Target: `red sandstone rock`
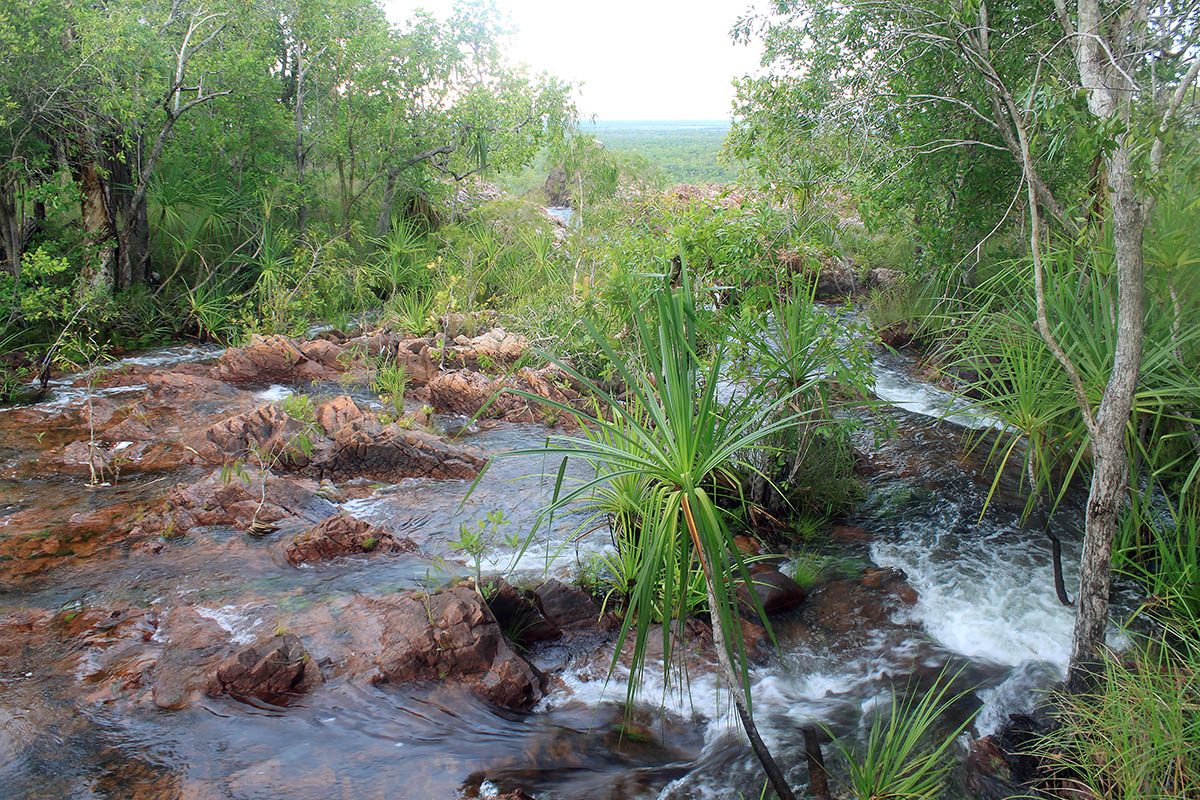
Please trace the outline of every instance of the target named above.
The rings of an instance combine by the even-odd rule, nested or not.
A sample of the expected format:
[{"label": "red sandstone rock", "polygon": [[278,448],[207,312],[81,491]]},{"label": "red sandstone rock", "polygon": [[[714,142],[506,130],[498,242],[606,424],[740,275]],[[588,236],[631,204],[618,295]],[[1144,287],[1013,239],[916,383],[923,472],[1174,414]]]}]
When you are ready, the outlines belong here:
[{"label": "red sandstone rock", "polygon": [[[220,357],[211,375],[218,380],[232,382],[281,382],[326,380],[336,378],[342,369],[308,358],[291,339],[279,335],[263,336],[254,334],[245,347],[227,349]],[[329,359],[332,351],[325,347],[307,343],[311,352],[319,358]]]},{"label": "red sandstone rock", "polygon": [[460,586],[425,595],[414,591],[374,598],[358,597],[342,616],[342,622],[352,624],[356,650],[372,653],[369,674],[373,682],[451,681],[460,682],[484,698],[505,708],[528,709],[541,697],[541,676],[511,649],[490,612],[474,590]]},{"label": "red sandstone rock", "polygon": [[307,458],[293,448],[294,437],[303,430],[303,425],[290,417],[275,404],[268,404],[218,422],[199,432],[185,437],[183,441],[186,448],[193,452],[198,463],[219,464],[247,458],[255,454],[270,454],[274,456],[286,456],[288,463],[306,463]]},{"label": "red sandstone rock", "polygon": [[562,372],[553,367],[540,370],[523,369],[508,378],[492,378],[480,373],[461,370],[443,373],[432,380],[429,385],[432,404],[436,412],[474,416],[483,409],[481,416],[513,422],[536,422],[573,426],[575,422],[571,415],[549,405],[543,405],[516,394],[512,390],[522,391],[571,407],[581,399]]},{"label": "red sandstone rock", "polygon": [[149,515],[140,522],[135,531],[162,535],[166,537],[182,534],[197,526],[220,526],[247,529],[253,521],[268,524],[289,520],[314,524],[335,513],[335,506],[316,494],[320,486],[311,480],[279,477],[268,470],[265,474],[256,469],[248,468],[238,473],[228,473],[224,475],[219,471],[195,483],[171,490],[158,513]]},{"label": "red sandstone rock", "polygon": [[317,478],[339,480],[362,476],[379,479],[394,479],[402,477],[425,477],[433,479],[455,479],[474,478],[486,461],[469,449],[443,441],[431,433],[404,428],[396,424],[382,426],[377,420],[363,417],[352,420],[334,432],[332,437],[317,444],[304,472]]},{"label": "red sandstone rock", "polygon": [[285,557],[288,563],[295,566],[305,563],[327,560],[345,555],[370,552],[413,552],[417,547],[410,539],[394,536],[382,528],[343,514],[336,514],[309,530],[296,536],[285,548]]},{"label": "red sandstone rock", "polygon": [[296,635],[284,633],[246,647],[221,662],[206,688],[209,695],[227,694],[239,698],[253,697],[269,703],[281,704],[298,695],[306,693],[323,681],[322,673]]},{"label": "red sandstone rock", "polygon": [[363,413],[349,396],[342,395],[322,404],[316,409],[315,416],[316,423],[326,432],[332,434],[339,430],[351,421],[363,417]]},{"label": "red sandstone rock", "polygon": [[183,709],[200,696],[215,668],[226,656],[230,648],[228,634],[215,621],[202,617],[191,607],[179,606],[170,611],[160,633],[166,644],[154,667],[151,688],[152,700],[156,706],[166,709]]}]

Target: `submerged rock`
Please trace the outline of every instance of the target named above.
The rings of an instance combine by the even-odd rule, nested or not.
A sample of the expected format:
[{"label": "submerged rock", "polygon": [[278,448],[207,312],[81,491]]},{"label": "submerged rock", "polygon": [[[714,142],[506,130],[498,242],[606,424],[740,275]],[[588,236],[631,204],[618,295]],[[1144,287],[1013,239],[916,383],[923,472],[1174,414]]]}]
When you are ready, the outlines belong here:
[{"label": "submerged rock", "polygon": [[217,622],[202,616],[191,607],[179,606],[171,610],[159,633],[166,644],[154,667],[150,686],[153,703],[160,708],[176,710],[189,706],[201,695],[216,665],[225,658],[230,648],[229,635]]},{"label": "submerged rock", "polygon": [[244,648],[221,662],[205,690],[211,695],[227,694],[236,698],[254,698],[271,703],[280,704],[300,694],[304,694],[323,681],[322,673],[296,635],[283,633]]},{"label": "submerged rock", "polygon": [[139,523],[135,531],[162,535],[166,538],[185,533],[194,527],[207,526],[231,527],[243,530],[249,529],[252,523],[271,524],[287,521],[315,524],[336,513],[334,505],[318,495],[319,485],[311,480],[281,477],[270,471],[248,468],[241,470],[220,470],[194,483],[174,489],[170,492],[157,513],[149,515]]},{"label": "submerged rock", "polygon": [[413,552],[417,547],[410,539],[394,536],[384,529],[342,513],[330,517],[311,529],[298,535],[285,547],[285,560],[293,566],[331,559],[346,555],[373,552]]}]

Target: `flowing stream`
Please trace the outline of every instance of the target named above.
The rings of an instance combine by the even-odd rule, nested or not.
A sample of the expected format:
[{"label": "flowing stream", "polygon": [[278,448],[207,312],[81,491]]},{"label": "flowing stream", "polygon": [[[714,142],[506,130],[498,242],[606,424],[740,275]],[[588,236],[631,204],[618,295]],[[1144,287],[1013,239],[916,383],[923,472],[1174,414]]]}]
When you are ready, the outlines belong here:
[{"label": "flowing stream", "polygon": [[[64,688],[62,675],[35,665],[21,674],[0,674],[0,795],[6,798],[438,798],[494,796],[520,787],[536,798],[758,798],[762,784],[723,691],[710,673],[699,672],[682,686],[652,664],[643,678],[642,701],[629,719],[623,712],[627,673],[605,674],[609,656],[548,644],[528,654],[535,665],[559,673],[561,681],[529,715],[500,711],[459,691],[332,682],[285,709],[215,698],[182,712],[135,710],[84,701]],[[1018,526],[1019,487],[1006,475],[986,513],[982,513],[992,476],[978,456],[962,454],[966,434],[993,422],[965,414],[948,393],[912,378],[906,358],[880,355],[875,382],[895,433],[877,444],[864,437],[869,493],[848,522],[866,535],[840,542],[836,555],[851,571],[809,599],[823,625],[801,614],[778,620],[779,651],[752,672],[755,711],[764,734],[797,785],[806,782],[801,726],[822,723],[842,737],[862,736],[873,711],[889,703],[893,684],[928,685],[947,668],[969,692],[946,723],[979,708],[970,736],[988,733],[1064,675],[1073,613],[1056,601],[1046,537]],[[0,617],[26,610],[189,603],[245,643],[362,592],[390,591],[473,569],[450,545],[460,526],[499,508],[517,532],[526,529],[552,489],[538,474],[556,468],[529,458],[500,460],[463,505],[470,481],[409,480],[369,487],[342,507],[362,519],[390,524],[419,543],[423,557],[350,557],[298,570],[275,563],[267,543],[227,529],[194,532],[156,556],[74,560],[17,587],[0,583]],[[85,489],[82,479],[32,477],[22,465],[31,445],[9,424],[0,451],[0,531],[22,512],[40,508],[55,518],[160,491],[162,476],[124,477],[113,486]],[[501,544],[487,558],[483,571],[570,577],[611,546],[606,530],[573,537],[585,513],[563,517],[522,555]],[[871,566],[903,570],[916,602],[862,602],[856,576]],[[487,453],[540,444],[549,432],[540,426],[503,424],[466,435],[467,443]],[[1057,514],[1068,592],[1075,595],[1079,510],[1069,504]],[[128,361],[162,366],[216,356],[203,348],[172,348]],[[35,413],[81,402],[82,390],[61,379]],[[286,395],[287,387],[262,386],[261,399]],[[193,479],[174,472],[167,482]],[[138,392],[134,385],[105,392]]]}]

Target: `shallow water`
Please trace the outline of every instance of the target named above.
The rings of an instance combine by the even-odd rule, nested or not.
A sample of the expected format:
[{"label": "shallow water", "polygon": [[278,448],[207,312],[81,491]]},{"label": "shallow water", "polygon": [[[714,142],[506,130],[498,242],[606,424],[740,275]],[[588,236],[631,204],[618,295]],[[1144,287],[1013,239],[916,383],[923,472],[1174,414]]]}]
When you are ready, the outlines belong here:
[{"label": "shallow water", "polygon": [[[49,670],[0,676],[0,784],[12,798],[457,797],[524,788],[538,798],[757,797],[761,783],[724,691],[709,673],[694,674],[686,685],[649,666],[631,737],[621,715],[628,673],[605,674],[609,656],[550,644],[529,654],[534,663],[560,672],[562,683],[529,714],[509,714],[456,691],[330,683],[286,709],[213,698],[182,712],[129,711],[82,702]],[[780,651],[751,674],[756,717],[795,784],[805,783],[801,726],[824,722],[840,735],[861,735],[872,712],[887,703],[894,683],[924,682],[947,667],[976,692],[967,706],[982,706],[975,732],[986,733],[1062,676],[1072,615],[1055,598],[1045,537],[1019,528],[1017,481],[1007,475],[987,511],[982,512],[991,477],[977,457],[961,455],[967,426],[985,428],[950,395],[913,379],[903,357],[879,356],[876,386],[896,433],[875,449],[867,498],[849,521],[873,534],[869,544],[845,545],[843,555],[904,571],[919,597],[911,609],[894,609],[877,626],[829,639],[789,616],[777,623]],[[276,543],[218,529],[192,532],[151,558],[115,549],[101,558],[79,559],[14,588],[0,585],[0,615],[26,609],[191,605],[245,643],[302,620],[305,613],[365,593],[383,592],[470,573],[475,567],[451,546],[460,529],[498,508],[507,520],[480,571],[572,577],[612,545],[606,530],[589,526],[585,509],[558,517],[523,552],[501,541],[508,532],[527,532],[551,494],[556,463],[525,457],[498,460],[469,496],[470,481],[403,480],[393,484],[368,484],[368,495],[341,503],[342,509],[365,520],[388,524],[421,548],[413,557],[360,556],[294,570],[280,562]],[[115,486],[87,489],[81,480],[10,477],[0,482],[0,515],[42,505],[63,515],[146,496],[192,478],[177,474],[124,479]],[[550,430],[506,424],[462,435],[461,442],[488,454],[541,445]],[[1072,594],[1078,550],[1078,509],[1067,505],[1055,521],[1064,544],[1064,568]],[[214,357],[215,349],[173,349],[125,360],[158,366]],[[71,379],[61,379],[40,408],[50,412],[80,401]],[[286,396],[289,386],[262,386],[259,401]],[[5,458],[16,465],[24,448],[17,442]],[[577,466],[568,479],[587,477]]]}]

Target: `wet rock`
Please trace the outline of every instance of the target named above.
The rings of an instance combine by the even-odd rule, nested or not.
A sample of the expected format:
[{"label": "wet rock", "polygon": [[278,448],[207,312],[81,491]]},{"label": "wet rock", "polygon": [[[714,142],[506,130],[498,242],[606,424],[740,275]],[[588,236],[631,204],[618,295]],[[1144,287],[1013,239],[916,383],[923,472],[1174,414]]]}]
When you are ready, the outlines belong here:
[{"label": "wet rock", "polygon": [[144,518],[135,529],[135,533],[148,533],[170,538],[200,526],[230,527],[246,530],[254,520],[261,524],[288,522],[313,525],[336,513],[336,506],[318,495],[319,485],[311,480],[280,477],[269,471],[247,468],[238,472],[218,471],[192,484],[174,489],[168,495],[159,511]]},{"label": "wet rock", "polygon": [[[245,347],[227,349],[220,357],[211,374],[216,380],[232,382],[282,382],[330,380],[336,378],[341,370],[308,358],[291,339],[280,335],[265,336],[253,334]],[[322,356],[328,353],[314,350],[315,355]]]},{"label": "wet rock", "polygon": [[40,609],[23,609],[0,616],[0,674],[12,674],[23,670],[27,653],[42,650],[49,639],[49,623],[53,616],[50,612]]},{"label": "wet rock", "polygon": [[850,525],[835,525],[832,530],[832,536],[835,540],[856,543],[869,543],[873,541],[875,537],[872,533],[861,527]]},{"label": "wet rock", "polygon": [[289,462],[306,461],[306,457],[294,448],[293,442],[304,426],[273,404],[266,404],[247,412],[228,418],[184,439],[184,446],[195,454],[195,462],[213,465],[247,458],[253,453],[269,454],[276,456],[286,454]]},{"label": "wet rock", "polygon": [[917,593],[907,581],[907,577],[903,571],[895,568],[869,568],[863,574],[860,580],[861,584],[868,588],[880,590],[897,598],[906,605],[914,605],[918,599]]},{"label": "wet rock", "polygon": [[475,477],[486,461],[469,449],[443,441],[431,433],[404,428],[397,424],[383,426],[377,420],[365,418],[353,419],[334,433],[332,437],[317,444],[304,473],[322,479],[344,480],[354,476],[380,479],[394,479],[402,477],[424,477],[432,479],[461,479]]},{"label": "wet rock", "polygon": [[574,426],[575,422],[571,415],[556,408],[529,400],[512,392],[521,391],[571,407],[580,404],[581,398],[561,371],[554,368],[535,370],[526,368],[507,378],[492,378],[477,372],[459,370],[442,373],[432,380],[429,385],[431,402],[436,412],[473,417],[483,409],[481,416],[513,422],[540,422],[544,424]]},{"label": "wet rock", "polygon": [[557,640],[563,636],[561,630],[542,615],[533,601],[523,592],[501,578],[493,578],[485,581],[485,592],[487,605],[500,626],[509,639],[524,646],[537,642]]},{"label": "wet rock", "polygon": [[889,325],[879,330],[878,335],[881,343],[892,349],[899,350],[911,344],[914,338],[913,332],[907,321],[901,321]]},{"label": "wet rock", "polygon": [[990,735],[971,743],[965,763],[966,785],[979,800],[1006,800],[1006,798],[1028,796],[1026,791],[1012,779],[1012,772],[995,737]]},{"label": "wet rock", "polygon": [[221,662],[205,690],[211,695],[227,694],[236,698],[255,698],[270,703],[281,704],[298,695],[306,693],[323,681],[322,673],[297,636],[288,632],[246,647]]},{"label": "wet rock", "polygon": [[173,371],[156,371],[146,377],[146,388],[143,403],[148,407],[177,407],[203,400],[208,401],[218,400],[233,401],[248,399],[250,394],[219,380],[200,375],[172,370]]},{"label": "wet rock", "polygon": [[575,586],[569,585],[555,579],[549,579],[534,589],[534,595],[538,609],[546,620],[561,629],[596,627],[601,617],[600,608],[590,594]]},{"label": "wet rock", "polygon": [[190,607],[181,606],[171,609],[160,635],[167,642],[154,667],[151,694],[154,705],[166,709],[183,709],[200,697],[218,663],[224,660],[230,650],[229,635],[215,621],[203,617]]},{"label": "wet rock", "polygon": [[457,586],[428,595],[413,591],[376,598],[359,597],[342,616],[342,622],[353,624],[356,651],[374,653],[368,674],[373,682],[453,681],[461,683],[485,699],[506,708],[529,709],[541,696],[542,679],[528,663],[514,653],[487,607],[472,588]]},{"label": "wet rock", "polygon": [[805,614],[819,626],[830,632],[842,634],[858,629],[869,629],[885,622],[889,618],[881,593],[850,581],[836,580],[825,583],[809,597]]},{"label": "wet rock", "polygon": [[349,396],[341,395],[327,402],[323,403],[316,409],[315,416],[316,423],[325,431],[329,433],[336,432],[350,422],[363,417],[363,413]]},{"label": "wet rock", "polygon": [[768,615],[781,613],[790,610],[803,603],[806,598],[806,592],[794,580],[775,569],[767,569],[753,573],[751,586],[747,587],[743,582],[737,589],[738,600],[743,614],[757,615],[749,591],[754,591],[763,609]]},{"label": "wet rock", "polygon": [[345,514],[340,513],[330,517],[311,529],[298,535],[285,548],[285,558],[292,566],[326,560],[346,555],[373,552],[411,552],[416,550],[416,546],[410,539],[394,536],[384,529]]}]

